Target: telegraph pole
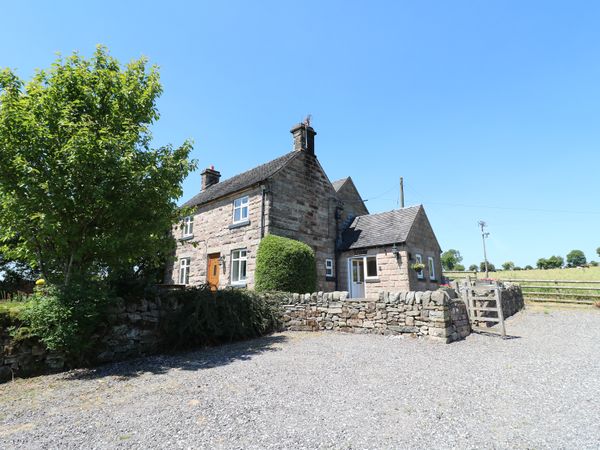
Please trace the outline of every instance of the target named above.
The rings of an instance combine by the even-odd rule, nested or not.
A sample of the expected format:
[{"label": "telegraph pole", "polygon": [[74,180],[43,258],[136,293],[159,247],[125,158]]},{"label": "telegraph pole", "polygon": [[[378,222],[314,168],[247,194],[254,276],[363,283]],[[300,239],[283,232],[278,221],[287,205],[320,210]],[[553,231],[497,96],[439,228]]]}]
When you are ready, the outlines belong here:
[{"label": "telegraph pole", "polygon": [[485,270],[486,278],[489,278],[488,264],[486,250],[485,239],[489,237],[490,232],[485,232],[484,229],[488,225],[483,221],[479,221],[478,224],[480,226],[482,235],[483,250],[484,254],[484,258]]}]

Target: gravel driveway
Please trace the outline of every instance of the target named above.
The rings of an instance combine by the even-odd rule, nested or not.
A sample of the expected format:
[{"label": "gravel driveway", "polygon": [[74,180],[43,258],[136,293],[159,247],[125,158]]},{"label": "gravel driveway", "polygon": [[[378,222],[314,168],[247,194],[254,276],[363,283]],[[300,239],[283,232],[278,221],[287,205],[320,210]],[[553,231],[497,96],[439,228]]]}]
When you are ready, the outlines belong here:
[{"label": "gravel driveway", "polygon": [[507,331],[516,337],[507,340],[475,334],[460,342],[446,345],[420,339],[331,333],[283,333],[232,345],[173,356],[160,356],[104,366],[98,369],[52,375],[0,385],[0,449],[15,448],[357,448],[600,448],[600,310],[527,310],[507,320]]}]

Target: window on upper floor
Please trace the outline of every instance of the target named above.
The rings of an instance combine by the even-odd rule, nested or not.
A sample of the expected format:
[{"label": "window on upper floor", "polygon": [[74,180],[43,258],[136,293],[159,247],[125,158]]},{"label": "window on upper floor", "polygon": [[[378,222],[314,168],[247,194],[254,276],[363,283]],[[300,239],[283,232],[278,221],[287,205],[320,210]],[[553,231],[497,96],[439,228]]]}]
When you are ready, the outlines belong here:
[{"label": "window on upper floor", "polygon": [[180,258],[179,277],[179,284],[183,284],[185,285],[189,284],[190,268],[190,258],[182,258],[181,260]]},{"label": "window on upper floor", "polygon": [[430,280],[435,280],[436,278],[435,270],[434,259],[433,257],[428,257],[428,262],[429,276]]},{"label": "window on upper floor", "polygon": [[193,225],[194,217],[192,216],[185,216],[183,220],[183,224],[182,237],[189,237],[193,236]]},{"label": "window on upper floor", "polygon": [[[415,257],[416,263],[421,264],[422,264],[422,255],[420,254],[416,254]],[[420,279],[424,279],[424,272],[421,268],[421,270],[417,271],[417,278]]]},{"label": "window on upper floor", "polygon": [[334,277],[334,260],[329,258],[325,260],[326,277]]},{"label": "window on upper floor", "polygon": [[233,205],[233,224],[237,223],[244,222],[248,220],[248,213],[249,197],[245,196],[234,200]]},{"label": "window on upper floor", "polygon": [[245,284],[247,276],[247,249],[240,249],[232,251],[231,257],[231,285],[241,284]]}]

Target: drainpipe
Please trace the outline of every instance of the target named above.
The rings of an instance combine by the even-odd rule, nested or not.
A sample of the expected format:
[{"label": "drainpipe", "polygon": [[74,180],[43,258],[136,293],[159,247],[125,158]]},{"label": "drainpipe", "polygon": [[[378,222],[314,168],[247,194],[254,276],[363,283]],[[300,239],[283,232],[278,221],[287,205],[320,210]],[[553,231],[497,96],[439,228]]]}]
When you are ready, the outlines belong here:
[{"label": "drainpipe", "polygon": [[261,207],[261,216],[260,235],[261,239],[264,237],[265,233],[265,214],[266,196],[269,192],[265,184],[261,185],[262,190]]},{"label": "drainpipe", "polygon": [[335,220],[334,246],[334,264],[335,286],[335,291],[339,290],[339,266],[338,262],[339,260],[339,256],[341,253],[338,248],[338,236],[342,236],[339,230],[339,221],[341,213],[339,206],[336,206],[334,214]]}]

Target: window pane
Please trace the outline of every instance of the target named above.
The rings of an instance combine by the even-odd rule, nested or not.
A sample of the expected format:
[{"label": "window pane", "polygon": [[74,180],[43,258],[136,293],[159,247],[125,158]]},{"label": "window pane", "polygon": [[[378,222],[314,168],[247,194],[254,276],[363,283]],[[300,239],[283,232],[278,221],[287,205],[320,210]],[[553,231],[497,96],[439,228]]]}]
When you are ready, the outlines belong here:
[{"label": "window pane", "polygon": [[240,221],[240,210],[241,209],[237,208],[235,209],[234,210],[234,222],[236,222]]},{"label": "window pane", "polygon": [[367,276],[370,277],[376,277],[377,275],[377,264],[376,257],[368,257],[367,260]]},{"label": "window pane", "polygon": [[246,280],[246,264],[247,264],[246,260],[242,260],[241,262],[240,260],[240,273],[239,280]]},{"label": "window pane", "polygon": [[241,218],[243,219],[247,219],[248,215],[248,208],[246,207],[242,207],[241,210]]},{"label": "window pane", "polygon": [[239,208],[241,204],[241,200],[243,199],[235,199],[234,202],[234,206],[235,208]]},{"label": "window pane", "polygon": [[239,260],[233,260],[232,265],[232,272],[231,270],[232,278],[232,282],[236,282],[239,281]]}]

